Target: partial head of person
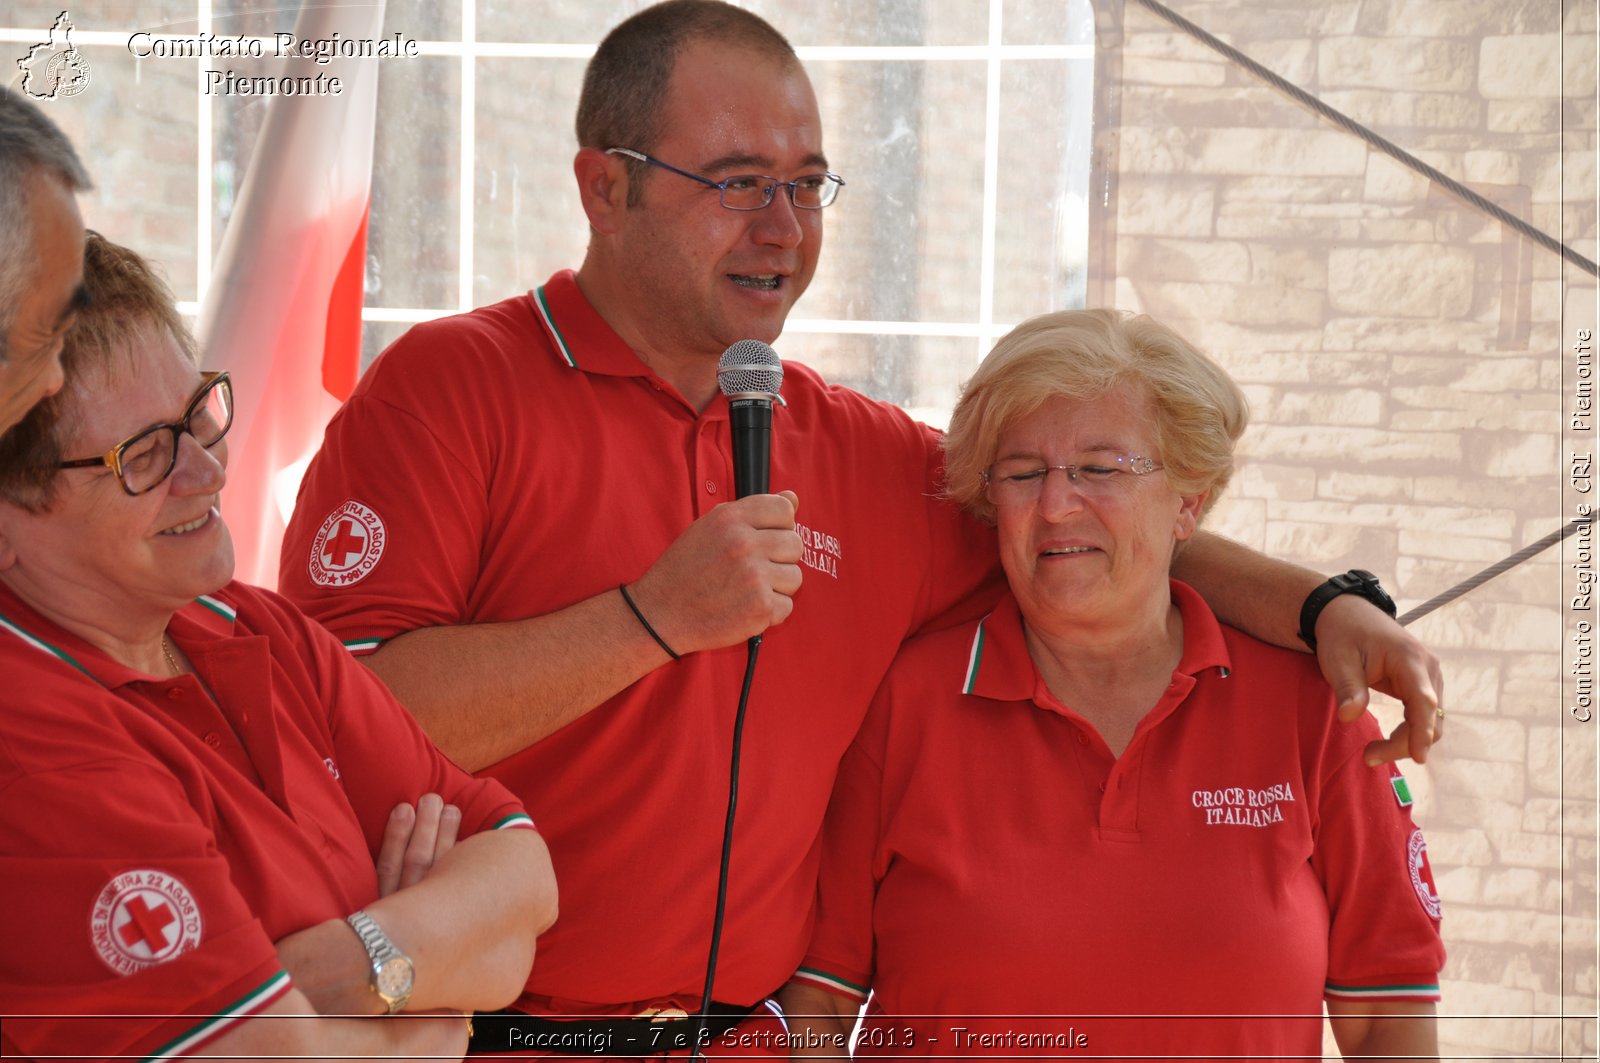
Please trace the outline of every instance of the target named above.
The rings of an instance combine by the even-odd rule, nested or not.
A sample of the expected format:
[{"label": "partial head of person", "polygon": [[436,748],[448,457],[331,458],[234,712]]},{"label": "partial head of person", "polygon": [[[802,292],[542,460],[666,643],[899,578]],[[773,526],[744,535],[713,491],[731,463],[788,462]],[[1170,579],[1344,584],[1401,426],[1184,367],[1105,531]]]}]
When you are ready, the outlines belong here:
[{"label": "partial head of person", "polygon": [[1051,313],[1024,322],[1000,341],[962,391],[945,440],[947,495],[976,515],[999,526],[1003,564],[1016,591],[1019,581],[1045,588],[1105,589],[1107,602],[1139,590],[1160,594],[1175,545],[1191,536],[1200,519],[1232,477],[1234,445],[1249,420],[1245,397],[1223,370],[1171,329],[1143,315],[1099,309]]},{"label": "partial head of person", "polygon": [[204,373],[197,367],[196,346],[177,311],[173,295],[145,259],[91,232],[86,245],[83,282],[90,296],[66,335],[61,354],[65,384],[0,440],[0,579],[42,612],[67,620],[93,613],[110,617],[168,613],[229,581],[233,567],[232,543],[217,510],[228,456],[224,437],[232,421],[232,388],[226,374]]},{"label": "partial head of person", "polygon": [[64,336],[83,300],[82,269],[84,229],[75,196],[90,187],[89,178],[66,136],[36,106],[9,89],[0,87],[0,434],[16,423],[33,405],[62,387],[60,353]]},{"label": "partial head of person", "polygon": [[835,201],[844,181],[829,170],[815,95],[789,41],[760,17],[718,0],[667,0],[626,19],[602,40],[586,72],[575,125],[580,147],[574,168],[591,230],[590,250],[579,278],[598,309],[640,352],[714,357],[739,339],[774,340],[814,272],[821,246],[823,210]]}]

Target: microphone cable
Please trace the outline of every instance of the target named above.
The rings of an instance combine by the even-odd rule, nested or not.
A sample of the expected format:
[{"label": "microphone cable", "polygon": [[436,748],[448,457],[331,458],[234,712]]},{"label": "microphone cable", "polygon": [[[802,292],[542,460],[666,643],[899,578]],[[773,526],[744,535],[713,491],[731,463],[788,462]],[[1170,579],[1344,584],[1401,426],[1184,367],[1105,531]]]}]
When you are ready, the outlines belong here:
[{"label": "microphone cable", "polygon": [[701,1008],[696,1020],[691,1061],[702,1060],[705,1046],[705,1032],[713,999],[713,989],[723,926],[728,888],[734,823],[736,814],[743,728],[762,636],[756,635],[747,640],[747,659],[734,724],[730,765],[729,793],[720,860],[715,909]]},{"label": "microphone cable", "polygon": [[[729,418],[737,499],[769,492],[772,402],[781,404],[782,362],[770,346],[758,340],[740,340],[728,347],[720,358],[716,374],[720,392],[729,400]],[[730,760],[729,793],[719,865],[716,900],[702,1000],[693,1033],[692,1063],[703,1059],[728,893],[733,833],[737,807],[743,729],[762,636],[758,634],[747,639],[747,660],[734,722]]]}]

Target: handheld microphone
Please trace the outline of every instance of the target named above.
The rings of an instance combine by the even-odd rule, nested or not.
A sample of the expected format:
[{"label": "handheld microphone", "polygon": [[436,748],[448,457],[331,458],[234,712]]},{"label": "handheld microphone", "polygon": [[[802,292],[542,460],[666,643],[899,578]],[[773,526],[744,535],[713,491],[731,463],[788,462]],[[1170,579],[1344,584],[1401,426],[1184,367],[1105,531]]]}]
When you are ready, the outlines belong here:
[{"label": "handheld microphone", "polygon": [[[772,414],[774,400],[781,405],[782,362],[771,346],[756,340],[741,340],[728,347],[720,359],[717,374],[720,391],[729,399],[736,497],[769,493]],[[691,1063],[702,1063],[728,895],[733,830],[737,805],[743,728],[762,634],[747,639],[747,661],[734,722],[731,750],[729,795],[719,867],[717,890],[701,1009],[696,1017]]]},{"label": "handheld microphone", "polygon": [[736,498],[769,493],[772,414],[774,401],[783,402],[778,396],[783,374],[781,359],[770,345],[748,338],[729,346],[719,360],[717,375],[720,390],[729,400],[734,466]]}]

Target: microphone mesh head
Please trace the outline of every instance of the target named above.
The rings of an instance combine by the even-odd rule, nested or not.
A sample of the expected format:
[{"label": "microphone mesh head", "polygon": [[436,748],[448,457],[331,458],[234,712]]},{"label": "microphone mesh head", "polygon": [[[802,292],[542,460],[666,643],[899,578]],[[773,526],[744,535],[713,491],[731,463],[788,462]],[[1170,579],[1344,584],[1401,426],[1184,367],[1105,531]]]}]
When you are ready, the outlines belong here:
[{"label": "microphone mesh head", "polygon": [[781,387],[783,373],[781,360],[773,348],[765,343],[751,339],[739,341],[728,347],[720,359],[717,373],[719,388],[724,395],[729,397],[757,394],[764,394],[776,397]]}]

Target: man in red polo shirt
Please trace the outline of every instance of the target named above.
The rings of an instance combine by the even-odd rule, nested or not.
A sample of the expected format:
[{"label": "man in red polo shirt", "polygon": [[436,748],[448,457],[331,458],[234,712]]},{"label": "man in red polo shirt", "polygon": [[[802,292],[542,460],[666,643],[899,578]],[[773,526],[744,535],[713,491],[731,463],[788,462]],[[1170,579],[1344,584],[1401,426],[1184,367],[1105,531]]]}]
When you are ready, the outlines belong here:
[{"label": "man in red polo shirt", "polygon": [[[791,975],[809,940],[821,823],[837,765],[900,641],[925,626],[982,612],[998,587],[991,533],[940,500],[938,436],[892,407],[828,384],[790,361],[772,439],[772,493],[734,501],[728,408],[714,377],[719,355],[738,339],[774,340],[817,265],[824,208],[834,195],[814,93],[789,44],[765,21],[715,0],[671,0],[630,17],[602,42],[585,76],[574,169],[592,238],[583,264],[526,295],[414,329],[383,354],[329,428],[284,540],[281,589],[366,657],[454,760],[508,783],[541,825],[563,884],[563,917],[546,937],[520,1009],[539,1014],[630,1016],[699,1007],[716,884],[732,727],[748,637],[768,630],[751,697],[727,914],[714,998],[752,1007]],[[1436,663],[1374,607],[1346,596],[1329,607],[1316,631],[1355,712],[1371,679],[1405,696],[1416,727],[1374,753],[1423,752],[1434,735]],[[1187,552],[1182,571],[1226,618],[1277,642],[1293,642],[1298,605],[1320,578],[1211,539]],[[726,1044],[735,1051],[785,1047],[754,1038]]]}]

